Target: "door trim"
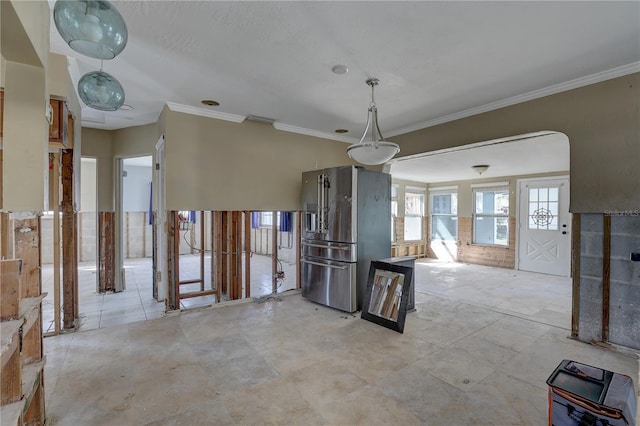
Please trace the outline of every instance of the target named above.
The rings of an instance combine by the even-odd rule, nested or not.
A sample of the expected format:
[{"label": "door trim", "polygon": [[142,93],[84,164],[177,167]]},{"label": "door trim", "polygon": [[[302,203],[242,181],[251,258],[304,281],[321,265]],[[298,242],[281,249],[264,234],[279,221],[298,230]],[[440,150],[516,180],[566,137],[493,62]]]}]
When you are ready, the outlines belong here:
[{"label": "door trim", "polygon": [[[558,176],[547,176],[535,178],[525,178],[516,180],[516,217],[515,262],[514,266],[515,270],[520,270],[520,242],[521,234],[520,214],[522,206],[521,205],[521,188],[523,183],[535,181],[536,182],[550,180],[567,179],[570,191],[570,175],[560,175]],[[568,223],[571,224],[571,212],[569,211]],[[572,251],[571,240],[569,250]]]}]

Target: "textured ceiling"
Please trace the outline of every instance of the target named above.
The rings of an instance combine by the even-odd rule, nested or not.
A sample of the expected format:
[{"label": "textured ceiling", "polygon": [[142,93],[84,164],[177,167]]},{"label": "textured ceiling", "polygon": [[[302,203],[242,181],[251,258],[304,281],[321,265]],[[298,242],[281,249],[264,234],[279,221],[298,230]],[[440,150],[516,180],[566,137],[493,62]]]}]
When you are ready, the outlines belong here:
[{"label": "textured ceiling", "polygon": [[[85,108],[82,114],[83,126],[113,129],[155,122],[165,103],[198,111],[229,113],[240,119],[251,114],[275,119],[277,127],[339,138],[333,131],[341,127],[350,131],[343,140],[360,137],[364,125],[370,92],[364,81],[373,75],[381,80],[376,92],[381,131],[387,137],[484,108],[496,107],[546,93],[544,89],[562,90],[566,81],[579,85],[640,70],[640,2],[520,2],[319,2],[115,1],[129,28],[129,42],[122,55],[104,63],[104,71],[113,74],[125,87],[126,101],[134,110],[106,113]],[[70,69],[75,82],[86,72],[100,68],[100,61],[78,55],[65,45],[52,22],[51,50],[71,57]],[[330,72],[334,64],[345,64],[350,71],[339,76]],[[217,99],[220,107],[204,107],[201,99]]]}]

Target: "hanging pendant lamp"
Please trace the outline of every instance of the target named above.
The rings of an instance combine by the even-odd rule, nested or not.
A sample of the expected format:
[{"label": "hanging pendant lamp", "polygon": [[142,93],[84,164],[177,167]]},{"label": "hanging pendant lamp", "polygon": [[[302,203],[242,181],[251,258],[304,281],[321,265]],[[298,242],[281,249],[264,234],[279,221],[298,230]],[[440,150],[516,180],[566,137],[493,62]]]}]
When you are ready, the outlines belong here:
[{"label": "hanging pendant lamp", "polygon": [[78,94],[82,101],[88,106],[92,108],[104,111],[116,111],[123,105],[125,98],[124,90],[120,83],[111,75],[100,70],[87,73],[80,80],[78,84]]},{"label": "hanging pendant lamp", "polygon": [[371,103],[368,110],[368,117],[366,126],[361,140],[357,143],[350,145],[347,150],[348,156],[358,162],[367,165],[377,165],[385,163],[398,153],[400,150],[398,145],[394,143],[385,141],[378,126],[377,113],[377,109],[374,98],[374,88],[380,81],[375,78],[371,78],[365,81],[367,85],[371,86]]},{"label": "hanging pendant lamp", "polygon": [[54,20],[57,30],[68,45],[74,50],[84,55],[98,59],[112,59],[122,52],[127,42],[128,34],[124,20],[116,8],[107,1],[101,0],[83,0],[67,1],[57,0],[54,9]]}]

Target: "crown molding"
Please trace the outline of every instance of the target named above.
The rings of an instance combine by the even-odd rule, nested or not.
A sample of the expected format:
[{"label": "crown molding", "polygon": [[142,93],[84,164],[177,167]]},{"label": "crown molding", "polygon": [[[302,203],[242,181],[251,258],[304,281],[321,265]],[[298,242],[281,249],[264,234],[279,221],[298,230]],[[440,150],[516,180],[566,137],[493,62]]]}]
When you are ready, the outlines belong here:
[{"label": "crown molding", "polygon": [[351,144],[356,143],[360,140],[358,139],[346,136],[341,136],[337,134],[330,133],[318,131],[306,128],[299,127],[277,122],[273,122],[273,127],[278,130],[311,136],[320,138],[333,140]]},{"label": "crown molding", "polygon": [[464,118],[540,98],[589,85],[620,77],[634,73],[640,72],[640,62],[633,63],[558,84],[494,102],[422,122],[390,132],[386,132],[388,136],[392,137]]},{"label": "crown molding", "polygon": [[200,108],[168,101],[167,100],[166,105],[171,111],[212,118],[239,123],[243,122],[246,117],[241,115],[208,110],[209,109]]}]

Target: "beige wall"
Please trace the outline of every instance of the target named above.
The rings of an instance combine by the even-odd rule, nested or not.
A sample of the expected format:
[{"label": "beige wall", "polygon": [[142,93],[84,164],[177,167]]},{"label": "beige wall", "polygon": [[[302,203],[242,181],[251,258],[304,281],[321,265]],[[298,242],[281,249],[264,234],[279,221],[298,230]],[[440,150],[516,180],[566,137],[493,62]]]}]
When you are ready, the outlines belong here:
[{"label": "beige wall", "polygon": [[2,54],[6,60],[13,61],[46,68],[48,60],[49,48],[50,9],[47,1],[26,1],[4,0],[0,2],[1,26]]},{"label": "beige wall", "polygon": [[44,68],[11,61],[7,61],[5,80],[3,147],[3,197],[2,208],[11,211],[23,210],[36,211],[44,211],[46,173],[48,169],[48,125],[45,114],[48,97],[46,90],[46,72]]},{"label": "beige wall", "polygon": [[571,212],[602,212],[606,210],[624,210],[637,209],[640,204],[640,166],[640,73],[630,75],[466,118],[397,136],[391,139],[401,145],[401,156],[405,156],[508,136],[546,130],[558,131],[567,134],[570,144]]},{"label": "beige wall", "polygon": [[48,102],[47,80],[46,76],[48,63],[49,43],[49,7],[47,1],[33,2],[0,1],[1,29],[0,38],[2,42],[0,48],[3,59],[1,81],[5,88],[4,107],[3,151],[3,181],[2,208],[6,210],[21,210],[40,211],[44,209],[45,201],[45,187],[47,166],[48,124],[45,117],[45,113]]},{"label": "beige wall", "polygon": [[98,211],[105,212],[114,211],[114,197],[113,192],[114,166],[112,150],[112,132],[104,130],[86,128],[82,128],[82,142],[81,152],[82,156],[96,158],[98,198]]},{"label": "beige wall", "polygon": [[201,210],[300,210],[301,172],[315,169],[351,164],[346,154],[347,144],[339,142],[279,131],[266,124],[247,121],[239,124],[164,110],[166,129],[166,193],[168,210],[188,209]]},{"label": "beige wall", "polygon": [[51,53],[48,58],[48,63],[47,82],[49,93],[52,96],[62,97],[66,99],[69,93],[69,75],[67,67],[67,59],[65,56]]},{"label": "beige wall", "polygon": [[155,146],[161,134],[157,123],[112,131],[88,128],[82,128],[82,156],[97,158],[98,211],[115,211],[114,181],[115,159],[155,154]]},{"label": "beige wall", "polygon": [[145,125],[116,130],[112,132],[112,152],[115,157],[132,157],[150,155],[155,155],[155,146],[161,134],[158,123]]},{"label": "beige wall", "polygon": [[0,55],[0,88],[4,88],[5,84],[6,63],[6,61],[3,55]]}]

